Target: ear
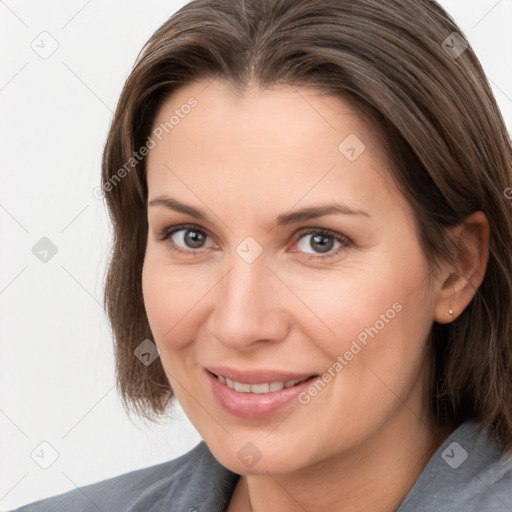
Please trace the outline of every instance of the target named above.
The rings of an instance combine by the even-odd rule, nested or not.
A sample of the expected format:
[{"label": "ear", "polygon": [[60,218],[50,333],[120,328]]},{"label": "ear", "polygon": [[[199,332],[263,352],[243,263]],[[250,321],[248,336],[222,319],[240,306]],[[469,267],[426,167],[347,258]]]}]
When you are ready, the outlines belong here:
[{"label": "ear", "polygon": [[[485,215],[482,211],[477,211],[469,216],[460,224],[449,229],[450,235],[456,246],[455,262],[451,263],[444,261],[442,265],[442,271],[439,278],[440,286],[434,311],[434,320],[440,323],[448,323],[454,320],[466,307],[471,301],[484,278],[488,262],[489,224]],[[453,314],[448,313],[452,310]]]}]

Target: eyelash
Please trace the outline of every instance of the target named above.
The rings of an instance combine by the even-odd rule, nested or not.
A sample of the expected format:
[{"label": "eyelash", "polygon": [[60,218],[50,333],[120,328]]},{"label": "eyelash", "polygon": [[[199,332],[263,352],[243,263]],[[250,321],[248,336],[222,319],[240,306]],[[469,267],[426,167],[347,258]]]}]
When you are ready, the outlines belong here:
[{"label": "eyelash", "polygon": [[[305,228],[296,232],[297,238],[297,242],[304,237],[308,235],[319,235],[333,238],[342,245],[332,252],[327,253],[325,256],[307,254],[306,259],[317,259],[324,260],[335,256],[344,249],[351,247],[353,244],[352,240],[345,236],[324,228]],[[166,228],[155,237],[159,241],[167,241],[176,233],[183,230],[189,230],[198,231],[208,236],[209,236],[204,230],[193,224],[184,224]],[[183,249],[173,242],[169,246],[170,249],[178,253],[186,255],[191,255],[199,253],[201,249],[194,250],[190,249]],[[293,251],[297,252],[301,251]]]}]

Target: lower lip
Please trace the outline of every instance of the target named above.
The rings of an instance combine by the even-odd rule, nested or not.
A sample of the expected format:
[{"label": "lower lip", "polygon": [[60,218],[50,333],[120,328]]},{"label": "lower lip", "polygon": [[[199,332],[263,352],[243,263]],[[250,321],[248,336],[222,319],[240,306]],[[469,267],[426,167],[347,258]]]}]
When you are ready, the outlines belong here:
[{"label": "lower lip", "polygon": [[280,390],[263,394],[238,392],[221,383],[217,377],[208,371],[205,372],[211,383],[213,393],[218,403],[229,413],[235,416],[248,419],[262,419],[270,417],[282,410],[295,399],[299,394],[310,386],[311,382],[316,376],[310,378],[294,386]]}]

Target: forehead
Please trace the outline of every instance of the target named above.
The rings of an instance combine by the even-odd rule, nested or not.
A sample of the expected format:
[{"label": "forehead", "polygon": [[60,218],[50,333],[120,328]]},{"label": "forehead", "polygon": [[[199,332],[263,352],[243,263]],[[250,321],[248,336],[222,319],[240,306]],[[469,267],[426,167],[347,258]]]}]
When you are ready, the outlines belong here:
[{"label": "forehead", "polygon": [[157,114],[152,133],[159,129],[159,137],[153,137],[156,144],[148,156],[148,186],[150,194],[170,193],[175,188],[190,197],[199,190],[215,196],[221,187],[226,197],[245,198],[248,204],[255,193],[264,190],[270,200],[293,203],[306,195],[311,199],[338,191],[353,201],[375,194],[376,189],[384,187],[391,193],[397,193],[391,179],[386,170],[387,155],[375,131],[349,101],[311,89],[283,85],[264,90],[250,86],[241,95],[225,82],[215,80],[195,82],[179,89],[166,101]]},{"label": "forehead", "polygon": [[[350,102],[315,89],[286,85],[274,86],[265,90],[255,86],[248,86],[243,92],[239,92],[228,83],[220,80],[206,81],[202,80],[177,89],[158,111],[153,128],[162,127],[173,117],[172,128],[167,130],[174,135],[192,128],[196,138],[203,138],[207,134],[214,137],[216,142],[224,142],[230,145],[230,139],[236,138],[238,143],[273,145],[278,134],[281,147],[291,145],[297,147],[299,143],[321,133],[336,132],[339,127],[340,115],[343,119],[344,128],[360,132],[369,131],[362,116]],[[189,109],[191,103],[196,104]]]}]

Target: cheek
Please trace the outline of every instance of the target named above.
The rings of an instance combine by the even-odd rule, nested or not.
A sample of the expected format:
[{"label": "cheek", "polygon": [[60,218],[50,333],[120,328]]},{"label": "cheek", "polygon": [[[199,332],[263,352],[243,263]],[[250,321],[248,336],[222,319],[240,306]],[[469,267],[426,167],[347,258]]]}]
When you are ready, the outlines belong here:
[{"label": "cheek", "polygon": [[[390,319],[392,323],[401,304],[394,304],[402,301],[407,293],[404,276],[394,272],[386,263],[373,260],[343,268],[338,271],[305,279],[296,277],[291,287],[300,299],[302,305],[297,302],[295,319],[306,328],[311,339],[323,340],[335,350],[342,349],[346,343],[361,334],[360,339],[364,341],[365,329],[377,323],[379,330],[383,328],[382,322]],[[311,318],[306,323],[304,318]],[[384,314],[384,321],[380,318]]]},{"label": "cheek", "polygon": [[340,270],[335,277],[331,275],[324,278],[296,283],[297,294],[315,315],[307,314],[313,321],[302,324],[309,338],[316,341],[318,348],[334,363],[340,355],[346,355],[350,367],[371,367],[374,363],[392,368],[402,367],[421,358],[424,342],[432,323],[431,304],[427,289],[427,275],[421,253],[412,247],[405,253],[397,253],[390,251],[356,262]]},{"label": "cheek", "polygon": [[142,286],[145,308],[148,319],[155,341],[164,356],[165,353],[179,350],[189,345],[194,338],[194,326],[202,325],[204,313],[201,305],[205,303],[204,299],[212,285],[189,267],[180,268],[171,266],[153,256],[149,253],[145,260],[142,273]]},{"label": "cheek", "polygon": [[304,428],[307,428],[307,417],[321,415],[327,406],[333,413],[327,421],[333,430],[340,429],[339,418],[346,419],[341,430],[350,438],[356,439],[361,435],[365,425],[376,425],[407,401],[418,380],[425,362],[424,355],[425,341],[429,328],[429,323],[416,302],[418,298],[410,294],[410,286],[385,286],[387,280],[375,281],[371,294],[360,293],[347,296],[338,291],[337,323],[332,313],[330,324],[337,333],[330,338],[320,336],[311,329],[309,335],[317,343],[315,348],[321,350],[325,362],[321,378],[327,383],[324,392],[322,384],[311,388],[300,398],[311,413],[304,417]]},{"label": "cheek", "polygon": [[[151,259],[146,259],[142,274],[142,285],[145,308],[149,323],[155,342],[159,349],[161,361],[170,384],[178,401],[182,404],[186,403],[187,394],[183,395],[182,384],[185,380],[185,369],[190,352],[189,348],[193,346],[194,335],[189,327],[191,321],[199,321],[193,317],[196,312],[192,306],[198,301],[190,286],[190,278],[186,282],[176,279],[176,273],[172,273],[170,269],[152,262]],[[190,382],[186,385],[189,391],[193,391]]]},{"label": "cheek", "polygon": [[[174,279],[170,278],[171,272],[149,255],[145,260],[142,273],[142,286],[145,308],[149,323],[156,342],[161,348],[167,345],[167,340],[172,339],[175,327],[180,317],[184,315],[187,304],[186,288]],[[177,300],[179,296],[182,300]]]}]

